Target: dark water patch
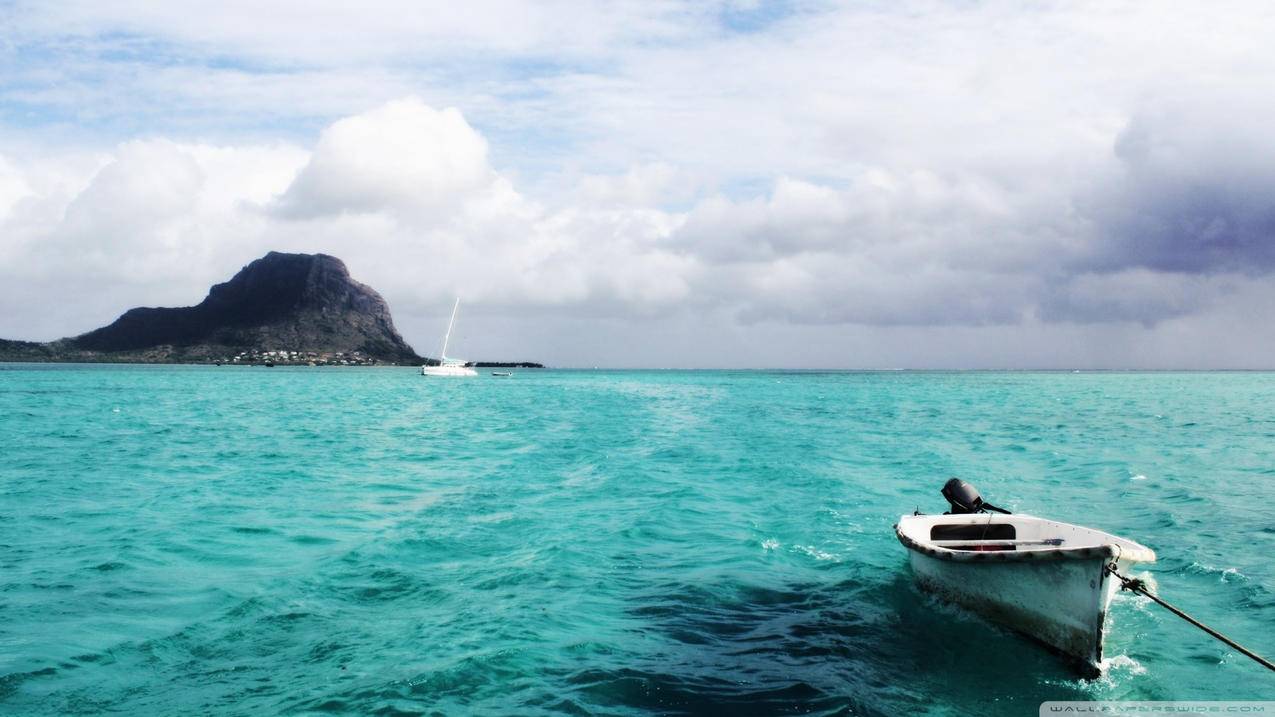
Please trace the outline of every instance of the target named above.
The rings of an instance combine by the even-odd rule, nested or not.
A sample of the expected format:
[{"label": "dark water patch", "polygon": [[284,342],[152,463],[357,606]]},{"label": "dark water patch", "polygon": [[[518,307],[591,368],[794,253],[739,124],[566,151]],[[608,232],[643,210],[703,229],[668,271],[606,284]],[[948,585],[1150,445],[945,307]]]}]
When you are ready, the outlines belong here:
[{"label": "dark water patch", "polygon": [[26,587],[40,591],[47,591],[62,592],[77,590],[77,584],[62,582],[57,583],[45,582],[33,582],[27,584]]},{"label": "dark water patch", "polygon": [[350,646],[344,643],[333,640],[323,640],[313,646],[306,654],[305,661],[311,663],[324,663],[336,661],[339,656],[349,652]]},{"label": "dark water patch", "polygon": [[338,540],[329,537],[313,535],[295,535],[288,538],[292,542],[301,545],[331,545],[339,542]]},{"label": "dark water patch", "polygon": [[258,620],[258,623],[277,628],[291,629],[292,624],[313,617],[312,613],[300,611],[291,611],[289,612],[281,613],[264,616]]},{"label": "dark water patch", "polygon": [[370,566],[362,570],[348,570],[325,577],[313,584],[317,592],[356,606],[363,606],[409,600],[416,605],[428,604],[444,599],[446,594],[424,576],[385,566],[379,567]]},{"label": "dark water patch", "polygon": [[109,653],[84,653],[86,654],[77,655],[71,658],[77,662],[89,664],[94,663],[100,663],[109,661],[113,659]]},{"label": "dark water patch", "polygon": [[35,670],[10,673],[0,676],[0,700],[4,700],[19,691],[24,684],[33,680],[57,675],[58,671],[55,667],[45,667]]},{"label": "dark water patch", "polygon": [[350,705],[343,700],[327,698],[307,706],[302,709],[305,711],[311,711],[325,713],[345,713],[350,709]]},{"label": "dark water patch", "polygon": [[118,586],[102,590],[100,594],[104,599],[125,603],[132,601],[156,596],[158,593],[156,589],[126,586]]},{"label": "dark water patch", "polygon": [[1178,505],[1185,505],[1196,504],[1206,502],[1205,497],[1197,495],[1188,490],[1175,490],[1162,492],[1162,500],[1166,502]]},{"label": "dark water patch", "polygon": [[333,695],[329,694],[320,696],[291,705],[283,710],[283,714],[302,714],[323,713],[385,715],[445,715],[449,713],[430,707],[431,701],[413,698],[408,690],[401,688],[380,688],[358,687]]},{"label": "dark water patch", "polygon": [[[611,676],[622,699],[640,699],[639,706],[695,712],[710,704],[732,709],[760,699],[759,712],[783,710],[791,688],[802,692],[793,705],[822,705],[819,709],[847,708],[859,712],[889,714],[914,701],[919,705],[932,680],[943,681],[942,675],[961,674],[966,683],[949,695],[976,703],[982,695],[998,690],[999,676],[1028,669],[1040,674],[1069,675],[1067,666],[1028,642],[936,602],[912,587],[900,578],[884,583],[852,581],[831,584],[801,583],[778,587],[739,585],[689,586],[666,591],[664,598],[631,609],[648,630],[657,630],[669,643],[686,649],[665,653],[664,659],[678,661],[678,681],[659,680],[662,670],[640,675]],[[883,696],[878,691],[896,683],[899,674],[915,675],[916,684],[904,691]],[[751,688],[735,683],[730,691],[713,681],[745,676]],[[857,703],[835,702],[835,694],[856,697]],[[690,675],[708,684],[686,685]],[[981,666],[976,676],[967,674],[972,663]],[[704,701],[716,689],[720,700]],[[799,687],[788,684],[796,677]]]},{"label": "dark water patch", "polygon": [[1224,655],[1223,648],[1211,651],[1194,650],[1186,658],[1194,662],[1206,665],[1216,665],[1221,664],[1224,660]]},{"label": "dark water patch", "polygon": [[237,621],[249,617],[263,614],[267,612],[270,604],[267,600],[255,597],[242,600],[231,607],[225,610],[223,619],[230,621]]},{"label": "dark water patch", "polygon": [[712,677],[691,678],[684,675],[630,668],[607,669],[585,669],[566,678],[567,685],[588,704],[606,707],[621,707],[648,711],[660,714],[722,714],[745,715],[794,714],[835,714],[837,710],[849,709],[851,714],[886,714],[869,711],[854,711],[849,699],[827,694],[811,685],[799,681],[760,689],[750,689],[746,681]]},{"label": "dark water patch", "polygon": [[460,697],[462,705],[472,696],[487,688],[493,687],[508,691],[525,678],[527,666],[522,662],[521,650],[487,650],[480,653],[467,656],[426,672],[418,673],[408,681],[405,695],[417,700],[424,700],[448,697]]},{"label": "dark water patch", "polygon": [[550,714],[580,715],[582,717],[598,713],[585,704],[569,697],[555,694],[551,695],[535,696],[527,700],[526,704],[544,711]]}]

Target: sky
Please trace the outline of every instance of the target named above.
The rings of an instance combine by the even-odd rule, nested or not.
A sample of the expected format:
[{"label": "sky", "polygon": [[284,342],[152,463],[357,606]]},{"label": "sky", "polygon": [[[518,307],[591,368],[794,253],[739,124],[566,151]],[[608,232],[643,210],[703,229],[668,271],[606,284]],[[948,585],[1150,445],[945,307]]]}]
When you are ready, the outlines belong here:
[{"label": "sky", "polygon": [[268,250],[332,254],[386,298],[403,336],[422,354],[436,355],[454,296],[463,301],[451,353],[474,360],[536,360],[555,366],[877,368],[1273,368],[1275,350],[1275,3],[1241,0],[1200,2],[890,1],[512,2],[28,2],[0,0],[0,338],[50,340],[103,326],[131,306],[187,306]]}]

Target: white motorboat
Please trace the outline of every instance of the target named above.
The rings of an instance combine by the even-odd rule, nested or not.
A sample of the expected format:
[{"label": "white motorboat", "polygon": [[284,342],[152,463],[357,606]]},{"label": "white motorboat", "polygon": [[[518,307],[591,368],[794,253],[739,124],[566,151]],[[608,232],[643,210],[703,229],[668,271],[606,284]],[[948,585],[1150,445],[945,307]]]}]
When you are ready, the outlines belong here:
[{"label": "white motorboat", "polygon": [[510,372],[491,372],[492,377],[512,377],[513,374]]},{"label": "white motorboat", "polygon": [[436,365],[425,365],[421,367],[421,374],[425,376],[444,377],[473,377],[478,375],[476,370],[466,365],[465,361],[461,359],[448,358],[446,354],[459,305],[459,296],[456,300],[440,354],[440,363]]},{"label": "white motorboat", "polygon": [[1071,659],[1090,677],[1100,673],[1106,614],[1119,582],[1108,573],[1111,567],[1125,574],[1130,564],[1155,562],[1155,552],[1139,543],[1090,528],[1005,511],[982,501],[973,486],[954,478],[942,489],[953,510],[944,515],[903,515],[895,527],[898,539],[908,550],[915,579],[923,589],[1040,642]]}]

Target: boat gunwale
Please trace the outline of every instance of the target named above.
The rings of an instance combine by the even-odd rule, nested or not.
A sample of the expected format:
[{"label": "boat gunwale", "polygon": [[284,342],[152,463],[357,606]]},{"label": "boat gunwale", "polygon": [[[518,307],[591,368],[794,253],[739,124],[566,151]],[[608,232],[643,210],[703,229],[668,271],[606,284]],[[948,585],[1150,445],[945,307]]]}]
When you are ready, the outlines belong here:
[{"label": "boat gunwale", "polygon": [[[1130,562],[1154,562],[1156,558],[1153,550],[1138,543],[1099,531],[1095,531],[1113,539],[1131,543],[1138,547],[1127,547],[1114,542],[1080,547],[1061,547],[1033,548],[1025,550],[1007,550],[981,551],[959,550],[922,543],[903,533],[902,520],[893,526],[898,540],[908,549],[943,561],[980,563],[997,562],[1019,562],[1108,558]],[[1058,524],[1088,530],[1095,530],[1056,521],[1047,521]],[[1044,520],[1034,516],[1022,515],[1023,519]]]}]

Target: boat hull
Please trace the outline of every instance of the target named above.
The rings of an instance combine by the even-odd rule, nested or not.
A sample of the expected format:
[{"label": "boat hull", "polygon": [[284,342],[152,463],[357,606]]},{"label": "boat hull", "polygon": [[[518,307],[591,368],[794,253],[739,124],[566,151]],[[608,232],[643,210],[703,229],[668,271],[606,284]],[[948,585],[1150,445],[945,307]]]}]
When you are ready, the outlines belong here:
[{"label": "boat hull", "polygon": [[440,366],[423,366],[420,373],[425,376],[438,377],[474,377],[478,375],[476,370],[462,366],[453,366],[444,365]]},{"label": "boat hull", "polygon": [[922,588],[1046,645],[1070,659],[1086,676],[1100,674],[1107,610],[1118,584],[1104,568],[1111,564],[1124,573],[1134,564],[1155,562],[1155,551],[1134,541],[1091,528],[1022,514],[925,514],[902,515],[895,528],[897,538],[907,550],[914,575]]},{"label": "boat hull", "polygon": [[911,565],[918,585],[939,597],[959,605],[996,623],[1035,639],[1075,662],[1080,671],[1093,675],[1098,672],[1102,657],[1105,616],[1116,586],[1103,568],[1111,559],[1102,557],[1012,562],[962,562],[939,559],[910,549]]}]

